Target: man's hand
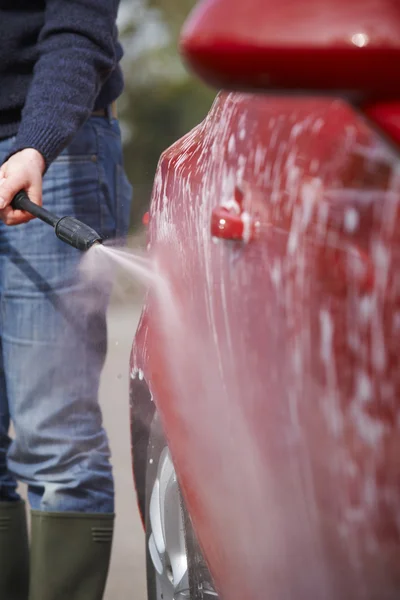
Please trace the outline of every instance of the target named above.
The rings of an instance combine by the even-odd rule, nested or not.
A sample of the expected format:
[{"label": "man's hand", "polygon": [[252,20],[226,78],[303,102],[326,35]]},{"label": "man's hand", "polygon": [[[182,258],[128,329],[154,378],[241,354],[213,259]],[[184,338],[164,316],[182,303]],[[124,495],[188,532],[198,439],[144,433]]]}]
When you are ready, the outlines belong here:
[{"label": "man's hand", "polygon": [[0,167],[0,218],[6,225],[17,225],[28,221],[35,217],[23,211],[13,210],[10,204],[17,193],[22,190],[26,191],[31,201],[38,205],[42,205],[42,179],[45,168],[45,162],[43,156],[36,150],[29,148],[21,151],[10,157],[11,158]]}]

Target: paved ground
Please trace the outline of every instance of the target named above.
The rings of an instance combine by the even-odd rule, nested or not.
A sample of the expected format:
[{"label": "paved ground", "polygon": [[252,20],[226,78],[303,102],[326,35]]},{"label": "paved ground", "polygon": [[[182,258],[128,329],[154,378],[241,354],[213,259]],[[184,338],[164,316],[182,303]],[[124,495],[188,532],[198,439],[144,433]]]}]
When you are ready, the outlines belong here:
[{"label": "paved ground", "polygon": [[128,398],[129,355],[139,315],[138,305],[134,303],[131,310],[124,305],[113,305],[109,312],[109,348],[107,360],[102,378],[100,397],[106,426],[110,437],[116,483],[116,505],[117,517],[113,557],[105,600],[142,600],[146,599],[144,544],[144,535],[137,509],[131,467]]}]

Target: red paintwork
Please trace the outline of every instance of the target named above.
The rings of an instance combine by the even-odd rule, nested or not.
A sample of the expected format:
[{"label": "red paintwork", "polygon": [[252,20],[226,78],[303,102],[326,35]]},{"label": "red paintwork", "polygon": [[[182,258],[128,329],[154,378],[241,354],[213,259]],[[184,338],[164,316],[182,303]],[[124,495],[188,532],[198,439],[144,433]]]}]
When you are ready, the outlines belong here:
[{"label": "red paintwork", "polygon": [[365,106],[364,111],[367,116],[382,128],[382,130],[388,134],[396,143],[400,145],[400,101],[392,101],[390,102],[380,102]]},{"label": "red paintwork", "polygon": [[380,96],[390,94],[397,98],[400,92],[400,2],[395,0],[202,0],[196,8],[183,33],[181,48],[184,56],[194,71],[211,84],[221,87],[338,90],[354,90],[358,93]]},{"label": "red paintwork", "polygon": [[400,142],[399,115],[400,3],[396,0],[208,0],[200,3],[184,31],[182,51],[194,70],[211,83],[228,87],[340,90],[355,91],[368,120],[344,102],[333,98],[271,97],[241,94],[221,95],[204,123],[162,155],[152,201],[149,229],[151,255],[167,282],[152,289],[148,297],[132,355],[133,375],[143,372],[161,415],[190,514],[222,598],[226,600],[396,600],[400,594],[400,158],[396,143]]},{"label": "red paintwork", "polygon": [[[277,600],[396,600],[400,594],[400,158],[359,113],[342,101],[328,98],[290,98],[233,94],[220,96],[206,121],[162,156],[154,189],[149,230],[152,256],[169,283],[150,292],[132,356],[133,373],[142,368],[163,421],[190,514],[222,597],[226,600],[272,599]],[[260,223],[258,234],[250,243],[213,241],[209,228],[212,212],[228,205],[240,188],[247,212]]]}]

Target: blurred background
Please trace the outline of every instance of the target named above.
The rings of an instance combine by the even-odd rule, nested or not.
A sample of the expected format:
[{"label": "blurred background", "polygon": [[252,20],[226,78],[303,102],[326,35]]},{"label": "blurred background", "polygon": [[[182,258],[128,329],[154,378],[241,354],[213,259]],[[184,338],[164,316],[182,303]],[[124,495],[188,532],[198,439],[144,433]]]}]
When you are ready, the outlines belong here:
[{"label": "blurred background", "polygon": [[[209,89],[187,72],[179,56],[178,40],[181,27],[196,1],[192,0],[121,0],[119,19],[120,36],[125,50],[125,56],[122,64],[126,81],[125,93],[119,102],[119,114],[123,135],[126,170],[134,191],[131,220],[131,233],[128,244],[132,251],[142,250],[146,243],[142,222],[143,215],[148,210],[155,173],[161,153],[179,138],[187,133],[205,117],[215,97],[215,91]],[[112,560],[105,600],[146,600],[145,543],[143,529],[138,513],[131,466],[129,407],[129,357],[143,301],[144,287],[122,270],[118,275],[108,314],[108,355],[101,382],[100,399],[106,428],[109,434],[116,487],[116,525]]]},{"label": "blurred background", "polygon": [[179,30],[197,0],[122,0],[119,17],[120,36],[126,53],[122,63],[126,80],[125,92],[119,103],[119,113],[122,126],[127,174],[134,187],[134,200],[132,210],[131,229],[135,232],[140,226],[142,216],[148,206],[156,167],[161,153],[175,141],[189,131],[205,117],[215,97],[215,93],[189,74],[182,62],[178,49]]}]

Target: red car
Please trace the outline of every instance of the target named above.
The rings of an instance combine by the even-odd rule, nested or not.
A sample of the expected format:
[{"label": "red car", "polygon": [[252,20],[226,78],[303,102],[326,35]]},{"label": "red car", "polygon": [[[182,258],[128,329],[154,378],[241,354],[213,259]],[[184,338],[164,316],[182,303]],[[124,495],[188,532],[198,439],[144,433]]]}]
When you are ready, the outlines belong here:
[{"label": "red car", "polygon": [[222,598],[228,600],[392,600],[400,598],[400,101],[400,1],[394,0],[206,0],[198,5],[182,34],[182,54],[189,65],[208,82],[223,89],[206,120],[162,155],[150,210],[149,252],[155,266],[155,282],[149,291],[131,357],[131,395],[133,462],[139,501],[147,536],[149,599],[165,600]]}]

